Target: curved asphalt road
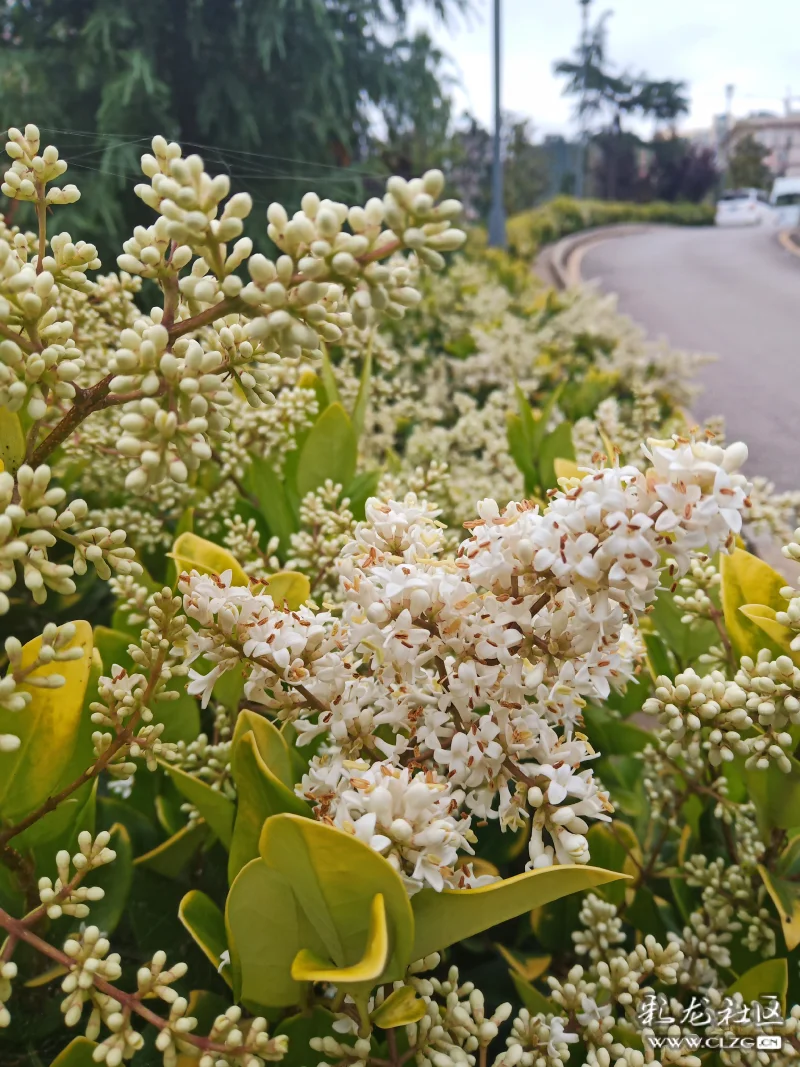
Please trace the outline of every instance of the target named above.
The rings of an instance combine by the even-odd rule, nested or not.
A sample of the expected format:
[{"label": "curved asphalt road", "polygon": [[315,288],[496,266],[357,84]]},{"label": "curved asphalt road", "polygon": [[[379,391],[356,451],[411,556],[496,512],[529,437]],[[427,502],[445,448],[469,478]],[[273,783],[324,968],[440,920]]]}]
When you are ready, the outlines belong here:
[{"label": "curved asphalt road", "polygon": [[768,475],[780,489],[800,489],[800,259],[781,247],[773,229],[755,227],[746,229],[664,228],[633,236],[610,239],[589,247],[585,252],[581,271],[583,278],[619,295],[619,306],[655,338],[665,336],[672,347],[716,354],[719,360],[699,370],[705,389],[693,408],[698,420],[713,414],[725,415],[728,440],[744,439],[750,448],[749,473]]}]

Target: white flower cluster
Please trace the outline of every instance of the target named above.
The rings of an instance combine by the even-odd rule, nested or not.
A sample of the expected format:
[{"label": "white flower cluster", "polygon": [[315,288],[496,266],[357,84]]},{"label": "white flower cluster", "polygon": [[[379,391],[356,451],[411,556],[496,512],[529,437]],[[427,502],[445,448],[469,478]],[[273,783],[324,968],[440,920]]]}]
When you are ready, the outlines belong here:
[{"label": "white flower cluster", "polygon": [[632,676],[633,622],[655,597],[666,551],[680,573],[699,549],[728,549],[746,506],[746,482],[736,469],[747,453],[742,445],[723,449],[678,439],[648,443],[653,466],[643,473],[632,467],[600,469],[564,484],[543,512],[528,504],[481,502],[472,533],[452,559],[443,556],[443,532],[432,505],[411,495],[401,502],[372,500],[339,560],[345,604],[341,618],[306,608],[284,612],[256,588],[230,587],[230,576],[181,575],[185,610],[200,626],[189,638],[188,661],[204,657],[211,670],[194,674],[188,690],[207,702],[220,675],[246,663],[245,697],[294,722],[302,745],[322,733],[326,739],[298,789],[317,804],[318,815],[359,834],[393,859],[412,889],[458,883],[470,873],[454,870],[455,852],[468,850],[470,817],[498,818],[504,829],[530,824],[529,867],[588,861],[588,819],[608,820],[612,805],[586,765],[595,754],[579,730],[586,700],[601,700]]},{"label": "white flower cluster", "polygon": [[[60,850],[56,856],[57,877],[54,882],[49,877],[41,877],[38,882],[39,897],[50,919],[55,920],[63,914],[84,918],[90,913],[87,902],[102,900],[105,891],[99,886],[86,887],[79,884],[90,871],[114,861],[117,853],[109,847],[110,837],[109,831],[101,831],[94,839],[89,831],[82,831],[78,836],[79,851],[72,858],[67,850]],[[70,863],[74,869],[74,875],[70,876]]]},{"label": "white flower cluster", "polygon": [[66,162],[60,159],[55,146],[47,146],[40,155],[40,132],[34,124],[28,124],[23,132],[13,127],[8,130],[9,141],[6,145],[6,152],[13,161],[11,168],[5,172],[2,187],[3,194],[11,199],[35,202],[40,201],[50,205],[75,203],[81,195],[74,185],[52,188],[45,193],[45,186],[63,174],[67,168]]}]

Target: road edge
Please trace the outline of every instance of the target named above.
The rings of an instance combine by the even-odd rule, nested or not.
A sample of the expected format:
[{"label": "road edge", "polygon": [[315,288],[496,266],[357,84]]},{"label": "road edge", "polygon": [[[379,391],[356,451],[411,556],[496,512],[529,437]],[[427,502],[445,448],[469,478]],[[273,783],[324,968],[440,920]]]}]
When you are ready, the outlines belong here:
[{"label": "road edge", "polygon": [[580,267],[584,256],[591,247],[607,240],[642,234],[667,227],[656,224],[623,223],[584,230],[544,247],[535,261],[535,271],[543,279],[562,291],[571,288],[581,283]]}]

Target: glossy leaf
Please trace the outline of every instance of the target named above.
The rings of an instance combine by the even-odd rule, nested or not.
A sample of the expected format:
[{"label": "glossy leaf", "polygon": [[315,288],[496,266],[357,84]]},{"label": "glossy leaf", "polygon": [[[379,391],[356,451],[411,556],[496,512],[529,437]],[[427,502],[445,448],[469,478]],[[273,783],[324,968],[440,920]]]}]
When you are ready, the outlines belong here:
[{"label": "glossy leaf", "polygon": [[190,532],[183,532],[175,541],[169,557],[175,560],[180,568],[187,571],[196,570],[199,574],[220,575],[229,570],[232,572],[232,584],[238,586],[249,586],[249,578],[233,555],[225,549],[204,538]]},{"label": "glossy leaf", "polygon": [[[204,954],[219,972],[222,956],[228,947],[224,916],[213,900],[200,890],[192,890],[183,897],[179,907],[178,918]],[[221,972],[223,978],[228,979],[226,974],[227,968],[223,968]]]},{"label": "glossy leaf", "polygon": [[204,781],[172,765],[162,762],[160,763],[180,792],[198,811],[213,832],[218,836],[225,847],[229,848],[231,843],[235,810],[234,802],[218,790],[214,789]]},{"label": "glossy leaf", "polygon": [[777,621],[775,608],[767,605],[754,604],[742,605],[739,610],[749,622],[765,633],[771,642],[772,642],[794,661],[796,665],[800,665],[800,651],[794,652],[789,645],[797,634],[787,626]]},{"label": "glossy leaf", "polygon": [[800,885],[795,882],[791,882],[774,874],[761,865],[758,865],[758,870],[765,886],[778,912],[785,941],[788,950],[793,951],[800,943]]},{"label": "glossy leaf", "polygon": [[290,571],[281,571],[271,575],[265,580],[259,576],[258,580],[262,587],[264,592],[270,595],[277,606],[295,610],[301,607],[310,597],[310,585],[308,577],[300,572]]},{"label": "glossy leaf", "polygon": [[340,403],[333,403],[319,416],[309,432],[301,449],[297,467],[296,486],[300,497],[324,484],[327,479],[344,486],[349,485],[355,473],[357,460],[357,439],[351,420]]},{"label": "glossy leaf", "polygon": [[390,1029],[411,1024],[419,1021],[426,1013],[426,1006],[424,1001],[417,996],[413,988],[409,986],[402,986],[391,993],[372,1013],[370,1017],[372,1023],[382,1029]]},{"label": "glossy leaf", "polygon": [[270,719],[249,709],[244,709],[238,714],[232,740],[231,753],[232,770],[235,776],[237,772],[237,757],[239,742],[248,733],[252,733],[261,759],[275,776],[288,788],[293,789],[296,780],[289,746],[283,734]]},{"label": "glossy leaf", "polygon": [[424,888],[411,899],[415,923],[414,945],[411,958],[418,959],[472,936],[523,913],[568,895],[628,877],[621,873],[580,865],[558,865],[531,871],[485,886],[473,889],[436,891]]},{"label": "glossy leaf", "polygon": [[514,970],[510,970],[509,973],[517,993],[524,1007],[533,1014],[543,1013],[550,1014],[554,1012],[555,1004],[534,986]]},{"label": "glossy leaf", "polygon": [[[298,1013],[282,1020],[273,1031],[275,1035],[283,1034],[289,1037],[289,1049],[280,1062],[282,1067],[308,1067],[309,1059],[309,1042],[313,1037],[337,1036],[332,1027],[337,1018],[329,1010],[316,1006],[309,1011]],[[324,1063],[325,1058],[322,1053],[315,1053],[316,1060]]]},{"label": "glossy leaf", "polygon": [[788,961],[784,958],[775,958],[761,962],[739,977],[727,990],[729,997],[736,993],[741,994],[745,1004],[750,1004],[767,995],[774,995],[779,998],[782,1012],[786,1011],[786,998],[788,986]]},{"label": "glossy leaf", "polygon": [[232,885],[226,902],[225,921],[231,956],[231,974],[235,999],[266,1006],[289,1006],[301,1003],[302,986],[290,976],[292,963],[302,947],[324,952],[325,948],[314,928],[302,913],[292,889],[291,877],[269,867],[259,858],[247,864],[238,874]]},{"label": "glossy leaf", "polygon": [[259,839],[266,820],[272,816],[288,811],[302,817],[312,818],[312,809],[272,772],[260,753],[254,733],[247,733],[236,742],[234,777],[237,789],[238,801],[228,863],[228,877],[231,882],[243,866],[259,855]]},{"label": "glossy leaf", "polygon": [[557,424],[555,429],[543,437],[537,453],[537,460],[541,487],[545,490],[557,487],[558,478],[555,468],[555,459],[572,460],[576,459],[572,439],[572,424],[566,421]]},{"label": "glossy leaf", "polygon": [[[0,708],[0,733],[14,734],[20,738],[20,747],[14,752],[0,752],[0,817],[12,823],[38,808],[55,789],[74,752],[82,725],[84,702],[92,664],[92,631],[89,622],[77,621],[75,635],[69,647],[80,647],[84,654],[77,660],[51,663],[37,668],[34,676],[40,678],[61,674],[66,685],[55,689],[40,688],[25,682],[18,684],[18,691],[30,693],[31,701],[23,711],[13,712]],[[36,637],[22,648],[21,668],[28,666],[35,662],[41,648],[41,637]]]},{"label": "glossy leaf", "polygon": [[537,476],[533,461],[533,454],[531,450],[523,421],[519,415],[512,413],[507,413],[506,417],[507,439],[510,453],[516,465],[524,477],[526,492],[530,493],[536,490]]},{"label": "glossy leaf", "polygon": [[785,611],[786,603],[779,590],[787,584],[785,578],[758,557],[737,547],[731,555],[720,555],[721,593],[725,625],[735,652],[738,657],[746,655],[755,659],[760,649],[767,647],[776,655],[781,654],[781,648],[757,625],[743,614],[739,609],[744,606],[760,605]]},{"label": "glossy leaf", "polygon": [[97,1043],[85,1037],[80,1036],[73,1039],[59,1054],[51,1063],[49,1067],[96,1067],[96,1062],[93,1058],[93,1052],[97,1047]]},{"label": "glossy leaf", "polygon": [[356,475],[352,482],[344,489],[343,494],[349,501],[349,509],[357,521],[363,521],[365,517],[365,509],[367,500],[375,495],[380,480],[381,472],[377,470],[368,470]]},{"label": "glossy leaf", "polygon": [[390,864],[364,842],[331,826],[291,814],[281,814],[266,820],[261,836],[260,852],[264,862],[291,882],[299,907],[313,925],[324,947],[324,951],[305,945],[322,957],[331,959],[338,967],[350,966],[361,959],[368,936],[370,906],[377,893],[383,896],[388,922],[390,945],[385,981],[401,977],[408,963],[421,956],[412,954],[413,921],[407,893],[399,876]]},{"label": "glossy leaf", "polygon": [[279,538],[280,546],[284,553],[289,549],[291,534],[298,530],[297,520],[287,496],[283,481],[272,469],[267,462],[259,457],[252,457],[251,465],[248,472],[248,483],[258,502],[261,512],[269,527],[271,534]]},{"label": "glossy leaf", "polygon": [[6,471],[13,474],[24,461],[26,450],[26,441],[18,415],[4,406],[0,408],[0,470]]},{"label": "glossy leaf", "polygon": [[557,457],[553,462],[555,476],[559,482],[564,479],[582,478],[582,473],[578,465],[573,458],[569,458]]},{"label": "glossy leaf", "polygon": [[194,825],[186,827],[150,851],[134,859],[134,867],[142,866],[166,877],[177,878],[184,872],[186,866],[208,837],[208,827],[202,821]]},{"label": "glossy leaf", "polygon": [[525,980],[531,982],[542,976],[548,969],[552,961],[552,956],[548,955],[520,958],[503,945],[496,942],[495,946],[514,972],[521,976]]},{"label": "glossy leaf", "polygon": [[313,982],[329,982],[341,986],[366,983],[372,985],[385,970],[389,948],[389,942],[386,913],[383,896],[376,893],[369,910],[369,925],[364,952],[361,958],[351,965],[340,967],[331,964],[309,949],[301,949],[292,963],[291,974],[295,980]]},{"label": "glossy leaf", "polygon": [[759,825],[763,832],[769,835],[773,828],[788,829],[800,827],[800,763],[790,756],[791,771],[787,775],[772,764],[766,770],[753,769],[744,771],[744,780],[749,798],[755,806]]}]

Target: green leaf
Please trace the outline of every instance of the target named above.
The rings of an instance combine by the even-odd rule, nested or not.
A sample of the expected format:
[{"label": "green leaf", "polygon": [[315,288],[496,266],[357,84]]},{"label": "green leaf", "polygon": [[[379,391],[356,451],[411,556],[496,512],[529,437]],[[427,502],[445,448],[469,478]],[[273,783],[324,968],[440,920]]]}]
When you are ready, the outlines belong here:
[{"label": "green leaf", "polygon": [[525,483],[525,489],[527,493],[534,493],[538,487],[538,480],[533,461],[533,454],[529,447],[528,440],[524,425],[520,416],[510,412],[506,414],[507,437],[509,450],[517,467],[523,475]]},{"label": "green leaf", "polygon": [[[630,857],[631,841],[625,842],[621,835],[615,836],[615,831],[618,826],[627,826],[617,819],[613,825],[605,823],[596,823],[591,826],[587,836],[593,863],[607,870],[611,870],[633,875],[637,868]],[[620,881],[610,883],[599,889],[599,894],[619,907],[625,898],[626,883]],[[634,836],[634,855],[641,861],[641,852]]]},{"label": "green leaf", "polygon": [[238,714],[232,740],[231,753],[232,772],[235,778],[238,772],[237,765],[240,740],[248,733],[252,733],[260,757],[275,777],[289,789],[294,789],[295,777],[290,747],[283,734],[270,719],[249,709],[244,709]]},{"label": "green leaf", "polygon": [[296,485],[300,497],[324,484],[327,479],[342,486],[349,485],[355,474],[357,459],[357,439],[351,420],[340,403],[330,405],[317,419],[309,432],[301,450],[298,462]]},{"label": "green leaf", "polygon": [[142,866],[168,878],[176,878],[183,874],[188,863],[208,837],[208,827],[201,821],[193,826],[188,825],[155,848],[134,860],[134,867]]},{"label": "green leaf", "polygon": [[282,571],[270,575],[266,580],[258,579],[264,591],[270,595],[277,606],[295,610],[302,606],[309,599],[311,592],[309,580],[306,575],[295,571]]},{"label": "green leaf", "polygon": [[365,985],[370,988],[384,972],[387,960],[389,945],[386,911],[382,894],[376,894],[369,909],[369,926],[363,955],[355,963],[344,966],[336,966],[321,958],[310,949],[301,949],[292,963],[291,974],[295,980],[307,982],[329,982],[341,987]]},{"label": "green leaf", "polygon": [[426,1014],[425,1002],[417,996],[413,988],[409,986],[402,986],[391,993],[371,1014],[370,1019],[373,1024],[384,1030],[409,1025],[418,1021]]},{"label": "green leaf", "polygon": [[[31,696],[31,701],[22,712],[12,712],[0,707],[0,734],[8,733],[20,737],[20,746],[13,752],[0,751],[0,818],[14,823],[39,807],[55,789],[70,761],[79,739],[84,712],[84,700],[91,671],[93,639],[90,623],[77,620],[75,636],[67,647],[81,649],[83,654],[80,659],[60,662],[55,661],[37,668],[34,675],[37,679],[60,674],[65,680],[65,685],[55,689],[41,688],[22,681],[16,689]],[[36,661],[42,645],[41,637],[37,637],[22,647],[21,668],[28,667]]]},{"label": "green leaf", "polygon": [[340,403],[341,399],[332,366],[330,360],[327,346],[323,341],[320,346],[322,355],[320,370],[320,376],[325,389],[328,404],[333,404]]},{"label": "green leaf", "polygon": [[604,752],[612,752],[618,755],[630,755],[641,751],[652,742],[652,734],[628,722],[622,722],[609,716],[602,708],[588,705],[584,712],[586,728],[595,749]]},{"label": "green leaf", "polygon": [[351,483],[345,489],[342,495],[349,500],[349,508],[355,519],[362,522],[365,517],[365,508],[367,500],[376,493],[380,477],[380,470],[372,470],[357,474]]},{"label": "green leaf", "polygon": [[223,954],[228,948],[224,916],[212,899],[199,890],[192,890],[183,897],[179,905],[178,917],[201,950],[226,981],[230,981],[226,972],[229,968],[220,968]]},{"label": "green leaf", "polygon": [[220,575],[229,569],[232,573],[232,585],[248,587],[249,578],[233,555],[225,549],[206,539],[189,532],[184,532],[175,540],[172,551],[168,556],[176,561],[179,567],[186,570],[196,570],[199,574]]},{"label": "green leaf", "polygon": [[754,555],[738,548],[730,555],[721,554],[720,563],[722,604],[726,628],[737,657],[750,656],[755,659],[761,648],[769,648],[776,656],[782,653],[781,647],[768,637],[762,627],[754,623],[739,610],[743,606],[761,605],[778,610],[785,610],[786,603],[779,590],[786,585],[786,580],[766,563]]},{"label": "green leaf", "polygon": [[764,884],[778,912],[787,948],[791,953],[800,943],[800,885],[780,877],[759,864],[758,870]]},{"label": "green leaf", "polygon": [[272,535],[278,537],[283,554],[287,551],[290,545],[291,534],[297,532],[298,524],[286,494],[283,482],[266,461],[258,457],[253,456],[247,477],[248,485],[255,496]]},{"label": "green leaf", "polygon": [[750,1004],[767,995],[775,995],[779,998],[782,1012],[786,1012],[786,998],[788,986],[788,961],[784,958],[774,958],[759,963],[737,979],[727,990],[728,995],[741,994],[745,1004]]},{"label": "green leaf", "polygon": [[540,483],[544,490],[556,488],[558,483],[558,476],[555,469],[555,462],[558,458],[572,460],[576,459],[572,438],[572,424],[567,421],[563,421],[551,432],[542,438],[537,454]]},{"label": "green leaf", "polygon": [[582,865],[558,865],[531,871],[480,888],[457,890],[445,889],[440,892],[430,889],[422,889],[411,900],[415,924],[414,945],[411,958],[415,960],[472,936],[500,923],[565,896],[628,877],[620,873]]},{"label": "green leaf", "polygon": [[526,980],[514,970],[509,970],[509,974],[519,997],[523,1005],[532,1014],[552,1014],[557,1006],[531,983]]},{"label": "green leaf", "polygon": [[97,1047],[97,1043],[85,1037],[76,1037],[67,1045],[51,1063],[49,1067],[96,1067],[96,1062],[93,1058],[93,1052]]},{"label": "green leaf", "polygon": [[14,474],[20,465],[24,462],[26,450],[26,441],[18,415],[3,406],[0,410],[0,470]]},{"label": "green leaf", "polygon": [[370,339],[363,362],[358,391],[352,413],[352,422],[357,441],[362,436],[370,398],[372,365],[372,339]]},{"label": "green leaf", "polygon": [[[309,1060],[309,1041],[315,1037],[336,1036],[333,1025],[337,1018],[326,1009],[316,1006],[309,1012],[302,1012],[282,1020],[274,1030],[274,1035],[283,1034],[289,1037],[289,1050],[280,1062],[282,1067],[307,1067]],[[325,1058],[323,1053],[314,1053],[317,1060],[323,1063]]]},{"label": "green leaf", "polygon": [[303,914],[294,895],[290,878],[269,867],[260,859],[255,859],[242,868],[233,882],[226,902],[225,923],[231,955],[231,974],[234,998],[263,1006],[289,1006],[299,1004],[302,998],[302,985],[291,977],[291,966],[298,952],[304,947],[324,948],[313,927]]},{"label": "green leaf", "polygon": [[[649,617],[667,649],[677,657],[679,669],[691,665],[713,644],[718,643],[719,636],[713,623],[709,621],[696,625],[688,626],[682,621],[683,611],[675,605],[673,595],[667,591],[660,591]],[[671,676],[675,673],[671,668],[667,673]]]},{"label": "green leaf", "polygon": [[109,935],[115,930],[124,913],[131,887],[133,876],[133,850],[130,836],[126,828],[120,824],[115,824],[111,829],[111,839],[108,846],[116,852],[116,858],[113,863],[93,871],[87,884],[101,887],[106,895],[91,906],[91,922]]},{"label": "green leaf", "polygon": [[[250,732],[240,737],[235,743],[234,779],[237,787],[238,802],[228,865],[228,877],[231,882],[243,866],[259,855],[259,839],[266,820],[272,816],[285,812],[291,812],[301,817],[312,818],[311,808],[272,772],[260,753],[255,734]],[[284,741],[277,730],[272,727],[282,745]],[[288,753],[284,754],[288,765]]]},{"label": "green leaf", "polygon": [[800,763],[790,756],[791,771],[785,775],[773,762],[767,769],[752,769],[743,771],[748,797],[755,806],[760,830],[769,835],[774,828],[789,829],[800,827]]},{"label": "green leaf", "polygon": [[191,775],[184,771],[165,762],[159,762],[170,777],[179,791],[199,812],[210,828],[218,837],[226,848],[230,847],[232,837],[235,806],[232,800],[200,779]]},{"label": "green leaf", "polygon": [[385,982],[403,976],[409,962],[421,956],[412,954],[413,920],[408,897],[400,877],[391,865],[364,842],[336,828],[292,814],[279,814],[267,820],[261,835],[260,852],[265,864],[290,880],[300,907],[314,927],[324,947],[324,952],[307,945],[320,956],[326,955],[339,967],[349,966],[361,959],[367,939],[371,903],[378,893],[383,896],[388,922],[390,948]]}]

